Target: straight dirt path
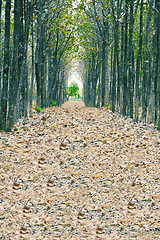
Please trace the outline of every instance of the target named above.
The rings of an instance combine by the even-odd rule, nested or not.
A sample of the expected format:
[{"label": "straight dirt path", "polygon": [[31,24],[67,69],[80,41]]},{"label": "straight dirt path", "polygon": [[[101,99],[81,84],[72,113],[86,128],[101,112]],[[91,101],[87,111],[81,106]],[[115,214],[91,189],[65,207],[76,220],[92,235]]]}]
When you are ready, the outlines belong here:
[{"label": "straight dirt path", "polygon": [[138,239],[160,239],[160,135],[154,127],[146,124],[134,123],[132,119],[111,113],[108,109],[85,108],[83,102],[70,102],[61,107],[49,108],[39,114],[34,113],[33,118],[24,119],[19,121],[10,134],[0,133],[0,239],[12,240],[21,239],[37,240],[72,239],[78,240],[87,239]]}]

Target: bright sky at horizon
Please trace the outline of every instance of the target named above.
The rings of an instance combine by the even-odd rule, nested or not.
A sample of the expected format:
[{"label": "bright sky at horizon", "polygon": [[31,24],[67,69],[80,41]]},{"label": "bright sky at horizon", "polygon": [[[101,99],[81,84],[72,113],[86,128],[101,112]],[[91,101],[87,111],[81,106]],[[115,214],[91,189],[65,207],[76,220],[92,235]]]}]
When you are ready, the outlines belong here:
[{"label": "bright sky at horizon", "polygon": [[69,86],[71,82],[74,81],[78,84],[79,88],[82,89],[83,87],[83,85],[81,77],[79,73],[78,66],[79,65],[75,62],[73,62],[72,65],[69,75],[68,80],[68,84]]},{"label": "bright sky at horizon", "polygon": [[79,75],[77,72],[72,72],[70,76],[69,75],[68,83],[70,86],[70,83],[74,81],[75,82],[76,82],[81,90],[83,87],[83,85]]}]

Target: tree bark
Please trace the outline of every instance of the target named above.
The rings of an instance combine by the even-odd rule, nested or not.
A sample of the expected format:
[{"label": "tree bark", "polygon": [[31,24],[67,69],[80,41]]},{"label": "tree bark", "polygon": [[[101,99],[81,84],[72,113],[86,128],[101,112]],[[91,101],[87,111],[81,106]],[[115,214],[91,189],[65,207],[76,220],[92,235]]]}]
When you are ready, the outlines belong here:
[{"label": "tree bark", "polygon": [[[121,61],[120,68],[120,85],[121,83],[120,87],[120,90],[123,94],[123,87],[124,71],[124,20],[122,21],[121,30],[121,56],[120,60],[121,58],[120,63]],[[121,99],[120,106],[120,113],[122,114],[123,107],[122,106],[122,101]]]},{"label": "tree bark", "polygon": [[27,64],[28,51],[29,33],[31,21],[31,2],[29,2],[28,0],[24,2],[24,16],[25,22],[24,39],[24,46],[23,69],[23,78],[24,78],[22,86],[23,86],[24,97],[23,95],[22,98],[22,107],[23,105],[22,112],[22,116],[27,117],[28,113],[28,101],[29,97],[28,80],[28,62]]},{"label": "tree bark", "polygon": [[150,0],[149,5],[149,7],[147,19],[146,30],[145,43],[146,47],[144,59],[143,64],[143,72],[142,89],[142,120],[146,122],[147,112],[148,103],[147,98],[148,100],[149,84],[149,72],[150,54],[150,39],[151,21],[151,16],[152,12],[153,0]]},{"label": "tree bark", "polygon": [[1,25],[2,11],[2,0],[0,0],[0,100],[1,102],[1,98],[2,84],[2,40]]},{"label": "tree bark", "polygon": [[128,70],[127,63],[127,58],[128,42],[128,0],[125,0],[125,40],[124,55],[124,73],[123,88],[123,115],[126,116],[127,100],[127,68]]},{"label": "tree bark", "polygon": [[158,82],[159,87],[158,91],[158,95],[159,95],[157,98],[158,98],[157,109],[157,116],[158,114],[158,104],[159,106],[159,114],[158,118],[159,116],[158,125],[158,130],[160,130],[160,6],[160,1],[157,1],[156,5],[159,15],[158,13],[157,24],[157,73],[156,73],[158,77],[157,79],[159,79]]},{"label": "tree bark", "polygon": [[31,84],[29,94],[29,103],[30,101],[29,108],[29,110],[30,108],[29,113],[32,118],[33,112],[32,110],[33,106],[33,94],[34,78],[34,36],[33,21],[34,16],[33,5],[32,8],[32,15],[31,19],[32,17],[31,24],[32,40],[32,47],[31,45],[32,49],[32,61],[31,65],[32,65],[31,69],[32,67],[31,72]]},{"label": "tree bark", "polygon": [[130,12],[129,29],[129,76],[128,74],[129,80],[129,105],[130,113],[130,117],[133,118],[133,102],[134,86],[134,58],[133,41],[133,27],[134,23],[133,16],[134,2],[131,0],[130,1]]},{"label": "tree bark", "polygon": [[106,40],[106,33],[104,33],[103,41],[102,46],[102,75],[101,79],[102,89],[101,87],[102,95],[102,107],[106,106],[105,105],[106,95],[106,45],[107,47]]},{"label": "tree bark", "polygon": [[140,17],[140,21],[139,38],[139,47],[138,54],[136,62],[136,93],[135,102],[136,100],[135,105],[135,121],[138,121],[139,115],[139,108],[140,92],[139,88],[140,82],[140,66],[142,55],[142,51],[143,35],[143,0],[141,0],[141,4]]},{"label": "tree bark", "polygon": [[36,105],[40,107],[42,107],[41,102],[42,104],[42,98],[41,100],[42,94],[42,81],[41,76],[42,64],[41,66],[42,60],[42,27],[42,0],[40,0],[38,4],[37,23],[37,41],[36,45],[35,68],[36,83],[37,87],[37,100]]},{"label": "tree bark", "polygon": [[18,91],[19,84],[18,73],[18,54],[19,40],[19,36],[20,18],[20,4],[19,0],[15,0],[14,5],[14,23],[13,42],[13,52],[12,65],[11,76],[9,86],[9,107],[7,125],[8,130],[11,130],[14,124],[15,119],[14,108],[16,104],[16,100]]},{"label": "tree bark", "polygon": [[2,89],[1,106],[1,126],[2,130],[6,130],[6,122],[7,110],[8,92],[8,80],[9,76],[10,60],[10,16],[11,4],[11,0],[6,0],[5,15],[5,34],[4,49],[4,53],[3,70],[3,85]]}]

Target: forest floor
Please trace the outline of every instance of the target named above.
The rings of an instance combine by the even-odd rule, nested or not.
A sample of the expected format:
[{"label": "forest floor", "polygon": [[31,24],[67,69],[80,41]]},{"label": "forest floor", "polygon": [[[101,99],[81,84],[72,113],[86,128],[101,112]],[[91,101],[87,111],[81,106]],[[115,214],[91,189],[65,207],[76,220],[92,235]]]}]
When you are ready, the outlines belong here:
[{"label": "forest floor", "polygon": [[0,239],[12,240],[21,239],[38,240],[73,239],[77,240],[90,239],[112,240],[121,239],[144,239],[160,239],[160,133],[151,125],[140,123],[135,123],[132,119],[115,114],[106,109],[86,108],[82,102],[69,102],[60,107],[48,108],[40,114],[34,113],[33,118],[19,120],[11,133],[0,133]]}]

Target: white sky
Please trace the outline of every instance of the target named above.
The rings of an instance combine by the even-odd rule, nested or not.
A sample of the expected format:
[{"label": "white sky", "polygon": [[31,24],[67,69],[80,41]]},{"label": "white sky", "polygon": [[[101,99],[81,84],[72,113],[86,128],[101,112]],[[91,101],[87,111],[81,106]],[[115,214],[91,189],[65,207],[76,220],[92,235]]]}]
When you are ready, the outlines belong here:
[{"label": "white sky", "polygon": [[78,84],[79,88],[82,89],[82,85],[83,87],[82,82],[78,73],[76,72],[72,72],[70,76],[69,77],[69,82],[68,80],[69,86],[71,82],[74,81]]},{"label": "white sky", "polygon": [[81,77],[78,71],[78,64],[77,63],[73,61],[72,64],[72,65],[69,75],[68,81],[68,85],[71,85],[69,84],[73,81],[75,81],[78,85],[81,90],[83,87],[83,86],[82,82]]}]

